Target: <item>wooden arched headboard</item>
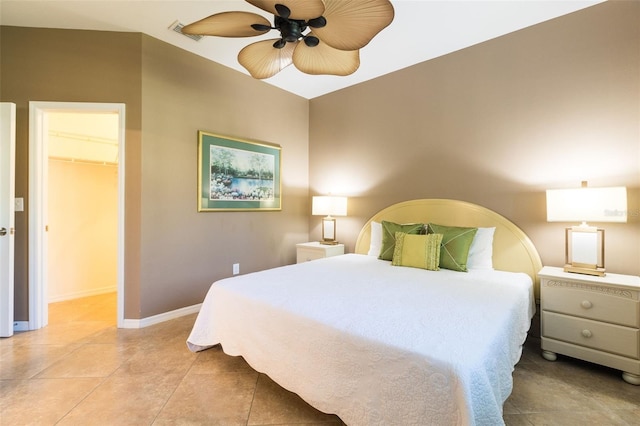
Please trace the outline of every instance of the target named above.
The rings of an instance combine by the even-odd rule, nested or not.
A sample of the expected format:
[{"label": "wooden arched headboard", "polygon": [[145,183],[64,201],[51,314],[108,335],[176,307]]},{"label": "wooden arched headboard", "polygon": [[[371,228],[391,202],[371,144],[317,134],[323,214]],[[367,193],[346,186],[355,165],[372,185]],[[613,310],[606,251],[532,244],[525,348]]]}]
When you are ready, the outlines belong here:
[{"label": "wooden arched headboard", "polygon": [[496,227],[493,244],[493,269],[514,272],[524,272],[531,276],[534,282],[535,298],[539,299],[539,282],[537,274],[542,267],[541,259],[534,245],[525,233],[515,224],[496,212],[475,204],[462,201],[445,199],[418,199],[394,204],[378,212],[364,225],[359,234],[356,243],[355,252],[361,254],[367,254],[370,245],[371,231],[370,225],[372,221],[380,222],[384,220],[399,223],[426,223],[430,222],[450,226],[483,227]]}]

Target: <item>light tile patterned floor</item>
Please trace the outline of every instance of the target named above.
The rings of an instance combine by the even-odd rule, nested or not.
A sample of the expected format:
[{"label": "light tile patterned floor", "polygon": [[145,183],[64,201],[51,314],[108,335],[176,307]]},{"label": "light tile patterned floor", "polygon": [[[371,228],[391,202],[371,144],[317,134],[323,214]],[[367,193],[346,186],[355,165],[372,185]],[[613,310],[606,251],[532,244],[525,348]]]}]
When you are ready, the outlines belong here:
[{"label": "light tile patterned floor", "polygon": [[[218,347],[194,355],[186,349],[185,341],[195,319],[192,315],[138,330],[116,329],[115,324],[115,294],[50,304],[50,325],[41,330],[21,333],[0,342],[0,425],[254,425],[315,425],[342,424],[339,418],[315,410],[294,394],[283,389],[266,376],[255,371],[240,358],[227,356]],[[504,408],[506,425],[640,425],[640,388],[622,382],[619,372],[563,357],[553,364],[539,357],[539,340],[530,338],[514,374],[514,389]]]}]

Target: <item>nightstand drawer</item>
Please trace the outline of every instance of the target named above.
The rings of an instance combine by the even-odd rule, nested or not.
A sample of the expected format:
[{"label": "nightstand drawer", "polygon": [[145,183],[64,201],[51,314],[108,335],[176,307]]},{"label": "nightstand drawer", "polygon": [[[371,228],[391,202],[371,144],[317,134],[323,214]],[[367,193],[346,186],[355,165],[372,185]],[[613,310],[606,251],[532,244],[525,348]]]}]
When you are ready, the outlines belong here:
[{"label": "nightstand drawer", "polygon": [[640,305],[637,299],[637,292],[621,289],[617,289],[599,286],[590,286],[586,284],[577,284],[569,282],[543,280],[542,287],[542,309],[596,320],[600,320],[636,328],[640,326]]},{"label": "nightstand drawer", "polygon": [[546,337],[616,354],[636,359],[640,358],[640,350],[639,346],[640,330],[581,318],[572,317],[555,313],[542,311],[542,334]]},{"label": "nightstand drawer", "polygon": [[300,263],[320,259],[326,257],[325,251],[321,251],[312,249],[297,248],[297,263]]},{"label": "nightstand drawer", "polygon": [[301,263],[334,256],[343,255],[345,249],[343,244],[327,245],[329,244],[322,244],[318,242],[309,242],[307,243],[302,243],[296,244],[296,262]]}]

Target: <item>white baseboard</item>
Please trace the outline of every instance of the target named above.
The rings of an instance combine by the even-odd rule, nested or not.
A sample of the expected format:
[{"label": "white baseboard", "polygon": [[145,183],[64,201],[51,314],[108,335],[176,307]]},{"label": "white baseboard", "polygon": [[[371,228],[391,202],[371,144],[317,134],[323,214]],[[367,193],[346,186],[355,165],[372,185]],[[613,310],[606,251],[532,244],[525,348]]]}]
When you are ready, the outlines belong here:
[{"label": "white baseboard", "polygon": [[14,332],[29,331],[29,322],[27,321],[14,321],[13,324],[13,328]]},{"label": "white baseboard", "polygon": [[141,319],[125,319],[121,328],[130,329],[143,328],[177,318],[199,312],[202,305],[201,303],[199,304],[190,306]]},{"label": "white baseboard", "polygon": [[48,303],[52,303],[65,301],[80,298],[99,295],[108,293],[112,293],[117,291],[117,286],[110,286],[108,287],[104,287],[92,289],[87,289],[59,295],[49,297]]}]

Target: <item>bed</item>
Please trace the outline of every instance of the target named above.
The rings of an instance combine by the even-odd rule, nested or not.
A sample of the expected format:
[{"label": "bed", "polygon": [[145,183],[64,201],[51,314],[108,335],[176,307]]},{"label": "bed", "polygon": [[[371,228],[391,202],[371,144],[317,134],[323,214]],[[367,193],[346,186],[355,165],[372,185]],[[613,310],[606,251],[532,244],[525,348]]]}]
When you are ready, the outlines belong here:
[{"label": "bed", "polygon": [[[512,391],[512,372],[521,355],[522,347],[535,312],[535,294],[541,262],[535,248],[524,232],[504,217],[478,205],[454,200],[422,199],[395,204],[374,215],[363,227],[356,242],[355,253],[287,266],[221,280],[211,286],[187,342],[191,351],[199,351],[220,344],[226,354],[243,357],[255,369],[268,375],[283,387],[298,394],[311,405],[324,412],[336,414],[348,425],[502,425],[502,405]],[[393,265],[410,246],[398,238],[393,260],[379,260],[380,227],[417,223],[476,229],[466,272],[442,268],[429,269]],[[394,237],[424,241],[426,237],[407,237],[409,233],[399,232]],[[480,230],[493,237],[480,245]]]}]

